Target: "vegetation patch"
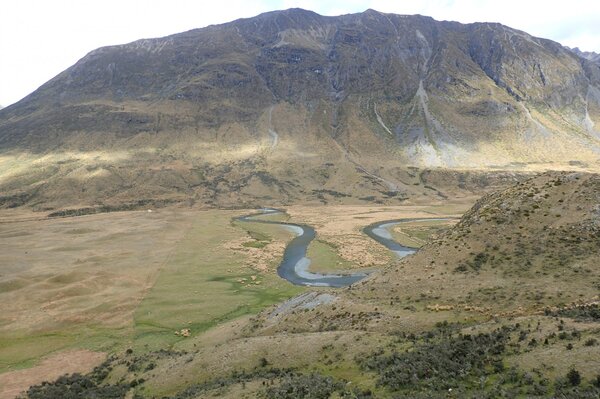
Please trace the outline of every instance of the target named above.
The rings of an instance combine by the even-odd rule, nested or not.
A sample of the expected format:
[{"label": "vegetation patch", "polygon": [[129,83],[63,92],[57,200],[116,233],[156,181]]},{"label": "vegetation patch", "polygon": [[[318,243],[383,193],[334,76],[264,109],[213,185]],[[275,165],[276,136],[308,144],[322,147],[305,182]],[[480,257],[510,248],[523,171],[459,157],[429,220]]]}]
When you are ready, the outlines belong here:
[{"label": "vegetation patch", "polygon": [[60,217],[68,217],[88,215],[102,213],[117,212],[137,210],[143,208],[151,207],[156,208],[161,208],[180,201],[168,199],[161,200],[149,199],[144,199],[133,202],[114,205],[104,205],[96,207],[91,207],[68,209],[52,212],[47,216],[51,218]]},{"label": "vegetation patch", "polygon": [[547,315],[572,318],[578,321],[600,321],[600,306],[597,304],[590,304],[588,305],[581,305],[552,311],[550,310],[546,311]]},{"label": "vegetation patch", "polygon": [[460,334],[453,336],[449,328],[441,328],[433,332],[425,335],[420,342],[416,342],[412,350],[402,352],[396,351],[389,353],[375,353],[360,362],[365,370],[377,372],[379,384],[393,391],[406,391],[423,390],[440,392],[461,386],[469,386],[472,381],[499,373],[504,369],[502,358],[509,335],[505,329],[495,331],[491,333],[474,335]]},{"label": "vegetation patch", "polygon": [[93,372],[86,375],[76,374],[62,376],[53,382],[44,382],[41,384],[30,387],[22,398],[33,399],[76,399],[83,398],[106,399],[117,399],[124,398],[131,385],[123,383],[113,384],[108,384],[104,383],[111,369],[108,361],[95,368]]},{"label": "vegetation patch", "polygon": [[337,380],[331,377],[326,377],[316,373],[307,375],[299,374],[293,374],[285,376],[279,385],[267,388],[264,395],[269,399],[326,399],[336,392],[340,393],[344,391],[345,383]]},{"label": "vegetation patch", "polygon": [[[525,347],[521,348],[520,342],[526,342],[528,331],[518,324],[510,326],[505,325],[493,331],[475,334],[466,334],[458,332],[459,326],[440,322],[436,329],[425,333],[420,336],[402,334],[395,347],[388,351],[382,348],[357,361],[363,370],[376,373],[378,386],[384,388],[396,398],[417,398],[444,397],[449,393],[461,397],[495,398],[500,397],[563,397],[592,398],[600,394],[598,378],[585,382],[578,370],[572,368],[552,382],[537,370],[529,372],[513,367],[505,366],[509,357],[538,345],[535,339],[531,339]],[[400,344],[401,351],[396,347]]]}]

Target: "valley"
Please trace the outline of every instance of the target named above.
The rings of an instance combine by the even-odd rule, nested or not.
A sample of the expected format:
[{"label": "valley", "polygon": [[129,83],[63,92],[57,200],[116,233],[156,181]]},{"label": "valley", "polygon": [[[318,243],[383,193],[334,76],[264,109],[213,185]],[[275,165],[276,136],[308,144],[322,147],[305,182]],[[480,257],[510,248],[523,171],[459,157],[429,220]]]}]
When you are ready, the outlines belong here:
[{"label": "valley", "polygon": [[[2,264],[13,265],[14,269],[2,269],[2,303],[11,303],[10,312],[3,312],[1,321],[0,380],[37,364],[42,359],[79,349],[89,350],[92,358],[99,358],[96,354],[118,352],[129,348],[144,352],[179,346],[185,339],[173,333],[189,327],[194,336],[231,320],[257,313],[264,308],[303,292],[304,288],[292,285],[278,276],[276,269],[283,255],[283,249],[294,234],[276,226],[238,222],[234,218],[252,211],[198,211],[172,207],[151,211],[116,212],[103,214],[30,221],[27,214],[6,221],[7,211],[0,225]],[[332,265],[339,265],[336,271],[377,270],[394,259],[385,249],[361,233],[360,228],[375,220],[400,214],[409,217],[460,212],[469,205],[460,203],[433,206],[375,207],[371,206],[289,207],[290,219],[309,222],[317,226],[318,240],[309,246],[308,254],[313,261],[311,272],[328,272]],[[330,215],[323,218],[324,209]]]},{"label": "valley", "polygon": [[[87,376],[89,385],[145,397],[201,398],[208,397],[288,397],[277,389],[323,392],[369,397],[431,395],[451,388],[458,397],[468,393],[548,395],[552,392],[593,398],[595,377],[600,373],[597,310],[598,297],[597,206],[600,192],[596,175],[563,172],[543,174],[476,201],[447,201],[429,205],[363,206],[290,206],[283,212],[258,217],[313,226],[317,234],[307,249],[312,273],[371,272],[366,278],[345,288],[295,286],[276,274],[286,246],[296,234],[275,224],[239,220],[253,210],[196,210],[177,207],[29,221],[26,217],[1,223],[3,254],[19,254],[18,245],[29,253],[32,266],[27,272],[1,276],[9,290],[2,293],[2,300],[16,305],[2,320],[2,342],[10,343],[0,351],[4,382],[44,366],[44,359],[56,359],[84,349],[100,368]],[[404,245],[422,247],[416,254],[401,259],[362,231],[368,225],[398,219],[415,219],[387,227],[388,236]],[[415,368],[424,360],[440,374],[404,380],[386,355]],[[484,345],[486,352],[457,359],[451,353],[464,345]],[[555,237],[553,253],[536,251],[534,242],[545,234]],[[30,389],[30,397],[49,395],[49,387],[71,386],[76,380],[63,379],[52,385]],[[585,381],[580,388],[560,379],[572,368]],[[43,381],[44,373],[27,373],[21,388]],[[148,246],[134,244],[141,236],[158,238],[154,243],[143,240]],[[453,367],[466,367],[465,376],[451,374]],[[446,351],[459,366],[445,364]],[[96,265],[81,272],[83,259]],[[36,235],[26,234],[31,224],[38,226]],[[496,366],[471,369],[478,362]],[[155,262],[140,262],[141,255],[151,257]],[[54,241],[39,239],[49,233]],[[408,358],[403,348],[413,348]],[[485,244],[493,236],[495,246]],[[503,208],[503,217],[493,210]],[[82,363],[81,372],[90,370]]]},{"label": "valley", "polygon": [[0,109],[0,399],[146,399],[255,398],[267,399],[478,398],[600,398],[600,64],[597,53],[578,50],[498,23],[462,23],[371,10],[333,17],[297,8],[272,12],[166,36],[96,49],[15,104]]}]

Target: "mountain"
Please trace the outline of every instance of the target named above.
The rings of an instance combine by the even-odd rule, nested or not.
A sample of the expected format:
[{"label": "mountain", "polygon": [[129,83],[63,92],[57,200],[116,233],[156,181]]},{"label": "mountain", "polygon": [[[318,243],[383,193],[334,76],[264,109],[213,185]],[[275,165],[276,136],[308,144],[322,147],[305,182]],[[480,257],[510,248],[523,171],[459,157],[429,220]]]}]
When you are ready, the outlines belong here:
[{"label": "mountain", "polygon": [[571,49],[574,53],[581,57],[594,62],[599,63],[600,63],[600,54],[594,52],[590,52],[582,51],[578,48],[576,47]]},{"label": "mountain", "polygon": [[[534,171],[548,169],[598,170],[600,155],[600,66],[555,43],[499,24],[440,22],[428,17],[385,14],[373,10],[331,18],[301,9],[289,9],[164,37],[97,49],[17,103],[0,111],[0,193],[0,206],[28,205],[38,209],[154,201],[186,201],[226,206],[303,201],[355,201],[365,197],[385,202],[422,197],[444,198],[457,182],[506,179],[500,171]],[[470,191],[480,183],[461,183]],[[424,172],[434,181],[414,178]]]}]

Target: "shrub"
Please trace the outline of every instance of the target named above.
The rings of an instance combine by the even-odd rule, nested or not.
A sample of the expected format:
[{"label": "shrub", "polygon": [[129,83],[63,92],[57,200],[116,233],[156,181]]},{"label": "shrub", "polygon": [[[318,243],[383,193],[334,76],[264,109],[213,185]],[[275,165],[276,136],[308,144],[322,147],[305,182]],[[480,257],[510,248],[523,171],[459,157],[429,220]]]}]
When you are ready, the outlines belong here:
[{"label": "shrub", "polygon": [[571,368],[567,374],[566,376],[568,381],[571,386],[578,386],[581,382],[581,376],[579,372],[575,369]]},{"label": "shrub", "polygon": [[73,374],[60,377],[54,382],[45,382],[40,385],[30,387],[25,396],[30,399],[75,399],[84,398],[107,399],[118,399],[123,398],[128,391],[129,387],[125,385],[102,385],[92,377],[78,374]]},{"label": "shrub", "polygon": [[313,373],[309,375],[295,374],[289,375],[283,378],[281,384],[275,387],[269,387],[265,392],[267,399],[328,399],[333,393],[343,390],[345,384],[337,381],[332,378]]},{"label": "shrub", "polygon": [[549,315],[554,316],[569,317],[581,321],[596,321],[600,320],[600,306],[597,304],[591,304],[589,305],[583,305],[570,308],[566,308],[557,310],[558,311],[549,312]]},{"label": "shrub", "polygon": [[502,356],[508,336],[503,331],[499,330],[489,334],[451,336],[443,335],[436,340],[427,341],[417,345],[412,351],[387,354],[375,353],[364,359],[360,360],[360,364],[364,369],[377,372],[379,376],[378,383],[394,391],[405,389],[425,388],[429,390],[438,391],[446,390],[454,386],[457,381],[462,381],[471,377],[484,377],[489,374],[493,374],[500,368],[495,366],[502,363]]}]

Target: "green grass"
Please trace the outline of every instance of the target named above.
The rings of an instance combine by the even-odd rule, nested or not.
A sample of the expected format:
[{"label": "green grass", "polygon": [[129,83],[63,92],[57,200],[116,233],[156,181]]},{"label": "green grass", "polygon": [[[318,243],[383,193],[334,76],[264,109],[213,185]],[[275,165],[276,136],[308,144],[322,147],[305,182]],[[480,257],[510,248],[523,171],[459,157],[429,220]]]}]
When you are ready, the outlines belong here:
[{"label": "green grass", "polygon": [[[248,230],[248,233],[251,238],[257,241],[270,242],[271,240],[270,236],[265,233],[255,230]],[[256,223],[252,223],[251,225],[256,225]]]},{"label": "green grass", "polygon": [[73,349],[85,349],[108,352],[123,349],[127,346],[128,339],[131,334],[131,328],[109,328],[96,325],[83,325],[46,332],[32,333],[27,332],[4,334],[0,335],[0,373],[34,366],[41,358],[55,352]]},{"label": "green grass", "polygon": [[308,247],[307,256],[311,259],[311,263],[309,267],[310,271],[315,272],[337,272],[357,268],[354,264],[340,257],[334,245],[323,240],[317,239],[314,239]]},{"label": "green grass", "polygon": [[[241,257],[231,251],[220,249],[225,241],[243,235],[244,231],[237,228],[238,224],[251,232],[252,237],[260,238],[259,243],[270,241],[271,237],[269,233],[284,234],[287,232],[276,232],[277,227],[255,223],[235,222],[232,226],[224,215],[216,213],[210,217],[199,218],[187,235],[177,246],[153,287],[141,303],[135,314],[135,327],[134,348],[141,350],[156,349],[175,344],[183,339],[173,334],[177,330],[189,327],[194,335],[219,324],[244,315],[257,313],[265,307],[286,299],[302,291],[302,288],[294,286],[272,273],[261,273],[245,266]],[[250,277],[255,276],[258,286]]]},{"label": "green grass", "polygon": [[[245,256],[226,248],[225,242],[251,236],[253,245],[265,245],[275,238],[289,240],[292,234],[276,226],[239,222],[231,223],[232,212],[220,211],[191,213],[192,226],[172,249],[166,263],[162,264],[154,285],[148,290],[135,310],[132,320],[121,322],[117,326],[90,319],[80,322],[66,321],[49,325],[39,324],[35,328],[5,329],[0,333],[0,372],[32,367],[47,355],[65,350],[79,348],[109,352],[116,352],[131,347],[141,352],[154,349],[168,348],[182,340],[173,332],[189,327],[195,335],[221,323],[244,315],[257,313],[265,307],[284,300],[303,291],[300,287],[293,286],[273,273],[261,273],[244,265]],[[120,303],[94,303],[93,292],[78,293],[80,300],[71,304],[76,308],[83,307],[92,312],[102,309],[102,315],[121,312]],[[62,289],[77,281],[75,272],[66,263],[64,272],[51,279],[51,290]],[[81,232],[77,227],[79,219],[72,219],[73,223],[65,223],[68,234],[74,231]],[[21,288],[11,282],[5,288]],[[110,250],[102,244],[100,251]],[[110,256],[98,262],[110,261]],[[139,258],[140,264],[146,260]]]}]

